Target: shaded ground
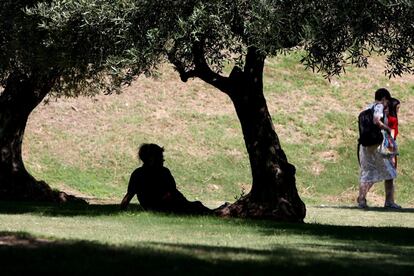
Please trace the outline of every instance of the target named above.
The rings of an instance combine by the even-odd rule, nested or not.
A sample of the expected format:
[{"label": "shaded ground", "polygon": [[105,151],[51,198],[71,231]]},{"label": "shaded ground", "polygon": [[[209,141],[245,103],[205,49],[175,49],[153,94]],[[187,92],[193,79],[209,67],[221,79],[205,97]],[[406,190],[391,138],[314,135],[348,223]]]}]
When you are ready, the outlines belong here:
[{"label": "shaded ground", "polygon": [[[139,241],[124,243],[103,242],[75,239],[69,236],[65,239],[59,238],[34,236],[27,231],[0,231],[0,249],[1,271],[3,275],[20,275],[27,272],[63,275],[93,274],[108,275],[149,275],[230,275],[256,275],[290,273],[312,275],[411,275],[414,270],[414,227],[371,227],[332,225],[313,223],[299,224],[277,223],[270,221],[251,220],[219,219],[212,221],[187,219],[181,216],[167,218],[160,227],[167,227],[172,220],[194,227],[193,223],[227,224],[232,229],[247,227],[254,230],[251,239],[259,238],[270,241],[267,248],[260,248],[236,244],[203,244],[203,235],[200,240],[180,239],[173,241]],[[118,205],[61,205],[0,202],[0,214],[12,219],[23,214],[38,217],[47,217],[47,220],[54,220],[60,217],[65,221],[73,221],[72,217],[83,216],[98,220],[101,226],[94,231],[106,231],[111,236],[110,230],[106,229],[104,216],[116,219],[126,218],[120,212]],[[390,212],[382,208],[373,208],[368,211],[359,211],[347,206],[328,209],[336,214],[350,212],[363,217],[367,215],[413,215],[414,209],[407,209],[396,212]],[[154,214],[137,223],[154,223],[149,228],[157,232],[157,221],[161,217]],[[133,205],[130,213],[132,222],[141,217],[133,215],[141,212],[138,205]],[[208,236],[213,227],[200,232]],[[318,213],[326,212],[327,207],[320,207]],[[281,240],[274,241],[275,234],[281,236]],[[79,225],[76,231],[82,231],[83,226]],[[230,231],[222,235],[231,235]]]},{"label": "shaded ground", "polygon": [[[223,275],[231,273],[238,275],[255,275],[287,273],[298,273],[310,275],[343,275],[351,273],[355,275],[381,275],[388,274],[409,275],[414,269],[413,259],[414,251],[412,247],[401,254],[399,245],[413,245],[414,229],[374,229],[368,232],[364,228],[352,227],[331,227],[311,225],[302,229],[285,225],[286,230],[300,233],[303,231],[324,237],[330,235],[348,242],[339,247],[325,246],[311,250],[304,250],[307,245],[303,243],[303,248],[291,248],[281,245],[268,250],[187,244],[144,243],[133,246],[112,246],[89,241],[37,239],[26,233],[18,233],[6,232],[0,233],[0,257],[2,261],[2,273],[20,274],[25,272],[48,273],[52,272],[57,275],[82,274],[125,274],[186,275],[190,274],[205,275]],[[379,257],[375,260],[364,256],[387,251],[390,258]],[[225,256],[242,256],[246,254],[255,255],[256,259],[252,260],[229,258]],[[355,252],[355,245],[365,243],[365,250],[361,252]],[[329,251],[341,251],[343,256],[332,256]],[[208,259],[204,256],[218,256]],[[393,256],[398,255],[398,259]]]}]

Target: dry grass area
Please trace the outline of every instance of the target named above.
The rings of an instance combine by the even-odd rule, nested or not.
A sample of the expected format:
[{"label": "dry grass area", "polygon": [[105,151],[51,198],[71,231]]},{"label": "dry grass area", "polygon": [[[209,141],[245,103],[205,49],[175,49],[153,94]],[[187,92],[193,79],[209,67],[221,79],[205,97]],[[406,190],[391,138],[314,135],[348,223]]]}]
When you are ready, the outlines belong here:
[{"label": "dry grass area", "polygon": [[[122,94],[116,95],[99,95],[93,98],[61,99],[51,100],[48,105],[43,105],[36,109],[30,119],[28,126],[28,132],[35,133],[41,141],[46,141],[57,150],[56,155],[67,156],[69,160],[75,160],[79,152],[68,150],[69,148],[80,147],[83,151],[93,154],[116,151],[131,147],[131,145],[124,144],[124,138],[133,136],[137,133],[147,133],[175,135],[187,130],[186,121],[177,119],[179,113],[191,113],[195,112],[206,115],[228,114],[232,112],[230,103],[226,101],[225,96],[204,85],[199,81],[194,81],[189,85],[182,84],[176,80],[168,80],[173,72],[168,72],[167,78],[160,80],[152,80],[144,78],[140,78],[130,86],[125,88]],[[93,140],[112,133],[115,135],[122,130],[122,136],[118,136],[113,143],[108,143],[106,149],[97,149],[92,146],[96,144],[83,141],[82,145],[73,145],[73,141],[69,139],[64,141],[67,145],[53,138],[60,134],[47,131],[51,128],[64,130],[74,137],[86,137],[90,135]],[[131,155],[135,156],[136,147],[132,144]],[[144,118],[137,119],[137,114],[141,114]],[[98,161],[103,156],[95,156]]]},{"label": "dry grass area", "polygon": [[[156,80],[141,77],[130,86],[124,88],[122,94],[99,95],[92,98],[82,97],[74,99],[69,98],[49,99],[48,104],[41,105],[33,113],[28,123],[24,145],[24,157],[32,171],[40,175],[49,173],[48,168],[51,164],[45,161],[45,153],[51,158],[50,162],[62,164],[61,170],[70,167],[83,171],[105,169],[109,169],[115,190],[124,190],[130,171],[137,166],[136,153],[138,145],[145,142],[158,143],[166,148],[167,165],[171,165],[172,159],[176,156],[185,156],[185,162],[191,163],[191,159],[204,160],[217,153],[208,141],[200,141],[197,128],[202,129],[205,122],[207,128],[211,128],[211,121],[218,117],[229,116],[236,120],[232,105],[227,96],[199,80],[192,80],[187,83],[180,82],[175,72],[169,66],[165,66]],[[61,180],[49,184],[59,189],[88,198],[92,196],[79,191]],[[205,179],[207,190],[221,190],[221,186],[214,183],[217,172],[210,171],[210,177]],[[236,159],[245,159],[245,153],[239,149],[230,147],[224,153]],[[226,136],[241,138],[241,133],[230,126],[222,126]],[[88,185],[88,183],[79,183],[79,185]],[[195,171],[199,168],[189,168]],[[193,189],[188,185],[188,190]]]},{"label": "dry grass area", "polygon": [[[249,169],[241,131],[231,102],[226,95],[197,79],[183,83],[170,66],[164,65],[156,79],[141,77],[119,95],[99,95],[93,98],[59,99],[50,99],[49,104],[39,106],[33,113],[28,124],[24,146],[24,157],[34,175],[44,178],[51,174],[50,167],[56,167],[52,173],[60,174],[68,168],[90,173],[76,187],[68,183],[63,176],[49,181],[55,187],[94,198],[101,196],[81,187],[87,185],[91,174],[105,172],[103,178],[96,181],[107,182],[103,189],[112,190],[103,196],[119,200],[120,192],[124,190],[131,170],[137,166],[136,153],[138,145],[144,142],[153,142],[165,146],[167,164],[175,175],[179,186],[195,198],[207,198],[214,193],[212,201],[222,197],[230,199],[249,189]],[[384,75],[383,60],[374,58],[369,69],[350,68],[346,74],[328,81],[298,65],[298,59],[295,55],[278,57],[267,61],[265,71],[265,88],[269,109],[273,117],[277,133],[291,160],[303,174],[298,177],[299,190],[310,197],[321,191],[319,179],[332,169],[333,164],[341,164],[344,159],[343,146],[354,148],[356,136],[356,117],[359,111],[371,101],[375,88],[388,87],[396,97],[403,100],[400,118],[402,143],[411,141],[414,115],[413,75],[397,79],[389,79]],[[355,187],[350,181],[338,191],[325,197],[327,201],[353,202]]]}]

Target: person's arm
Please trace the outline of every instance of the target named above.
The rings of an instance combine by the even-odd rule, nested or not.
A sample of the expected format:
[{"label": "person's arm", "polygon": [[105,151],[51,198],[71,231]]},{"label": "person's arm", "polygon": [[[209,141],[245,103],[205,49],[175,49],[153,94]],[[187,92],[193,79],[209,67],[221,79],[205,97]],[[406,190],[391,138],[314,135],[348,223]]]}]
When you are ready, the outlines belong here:
[{"label": "person's arm", "polygon": [[134,196],[136,193],[136,171],[134,171],[131,175],[128,185],[127,193],[126,194],[122,200],[120,206],[121,210],[125,210],[128,206],[131,200]]},{"label": "person's arm", "polygon": [[393,129],[391,129],[391,133],[390,133],[392,138],[395,140],[396,136],[395,138],[395,130]]},{"label": "person's arm", "polygon": [[121,210],[126,210],[131,200],[134,196],[134,194],[127,193],[124,197],[122,201],[120,206],[121,208]]},{"label": "person's arm", "polygon": [[388,133],[390,134],[391,132],[391,128],[390,128],[380,120],[384,117],[384,106],[381,104],[376,104],[374,107],[374,114],[373,118],[374,124],[376,124],[379,128],[384,130]]},{"label": "person's arm", "polygon": [[391,134],[391,128],[387,126],[387,125],[382,122],[380,117],[374,116],[374,122],[379,128],[384,130],[389,134]]}]

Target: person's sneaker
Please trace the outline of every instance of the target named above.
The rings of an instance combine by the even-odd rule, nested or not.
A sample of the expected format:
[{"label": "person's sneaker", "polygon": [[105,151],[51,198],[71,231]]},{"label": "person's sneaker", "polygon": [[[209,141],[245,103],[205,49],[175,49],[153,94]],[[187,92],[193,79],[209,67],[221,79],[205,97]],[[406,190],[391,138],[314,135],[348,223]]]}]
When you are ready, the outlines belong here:
[{"label": "person's sneaker", "polygon": [[396,209],[401,209],[403,208],[399,205],[393,202],[385,202],[384,206],[385,208]]}]

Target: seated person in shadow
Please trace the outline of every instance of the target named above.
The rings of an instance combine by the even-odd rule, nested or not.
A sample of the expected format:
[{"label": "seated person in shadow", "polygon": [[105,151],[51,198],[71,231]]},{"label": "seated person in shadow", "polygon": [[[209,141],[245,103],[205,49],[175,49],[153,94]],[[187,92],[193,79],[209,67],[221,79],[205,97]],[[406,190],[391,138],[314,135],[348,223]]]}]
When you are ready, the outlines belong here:
[{"label": "seated person in shadow", "polygon": [[143,165],[135,170],[131,175],[127,192],[121,203],[121,209],[126,209],[132,198],[136,195],[141,206],[146,210],[187,214],[209,214],[214,212],[206,207],[199,201],[191,202],[186,199],[182,193],[177,190],[175,181],[168,168],[164,167],[163,148],[155,144],[142,144],[139,149],[138,156],[142,161]]}]

